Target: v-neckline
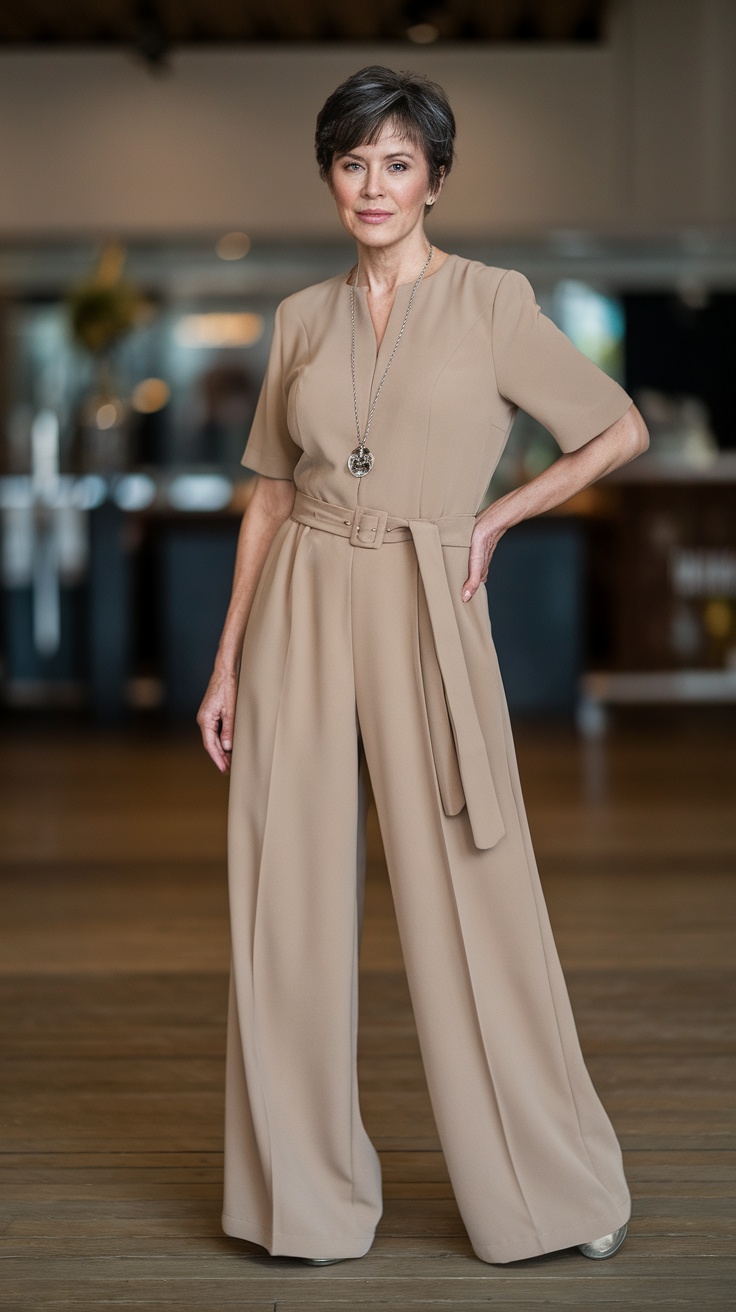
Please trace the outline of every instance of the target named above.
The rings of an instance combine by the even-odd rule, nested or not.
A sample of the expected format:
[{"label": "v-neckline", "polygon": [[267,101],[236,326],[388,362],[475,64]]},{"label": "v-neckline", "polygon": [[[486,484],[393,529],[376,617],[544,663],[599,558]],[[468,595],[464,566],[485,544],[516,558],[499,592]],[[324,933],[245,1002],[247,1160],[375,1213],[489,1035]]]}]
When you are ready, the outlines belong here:
[{"label": "v-neckline", "polygon": [[[408,290],[408,295],[401,298],[403,302],[401,313],[402,320],[415,280],[408,282],[397,284],[392,305],[380,343],[376,336],[375,329],[366,298],[367,288],[363,286],[354,287],[354,291],[362,293],[361,301],[370,323],[374,348],[374,361],[371,384],[371,394],[383,351],[389,337],[389,330],[395,317],[401,294]],[[443,264],[433,273],[422,279],[417,290],[417,294],[421,287],[431,282],[440,275],[450,260],[456,258],[453,252],[449,252]],[[350,291],[351,283],[346,285]],[[396,334],[392,339],[395,343]]]}]

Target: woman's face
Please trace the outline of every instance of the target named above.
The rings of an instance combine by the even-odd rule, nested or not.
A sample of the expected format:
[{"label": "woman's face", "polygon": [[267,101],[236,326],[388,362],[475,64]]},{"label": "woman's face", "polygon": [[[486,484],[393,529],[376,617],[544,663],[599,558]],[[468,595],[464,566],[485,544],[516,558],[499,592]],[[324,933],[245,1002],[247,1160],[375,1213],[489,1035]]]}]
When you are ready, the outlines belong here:
[{"label": "woman's face", "polygon": [[405,237],[423,223],[425,202],[433,198],[429,182],[429,171],[425,155],[420,147],[386,124],[375,143],[356,146],[351,152],[333,158],[329,183],[343,227],[359,242],[376,248],[389,246]]}]

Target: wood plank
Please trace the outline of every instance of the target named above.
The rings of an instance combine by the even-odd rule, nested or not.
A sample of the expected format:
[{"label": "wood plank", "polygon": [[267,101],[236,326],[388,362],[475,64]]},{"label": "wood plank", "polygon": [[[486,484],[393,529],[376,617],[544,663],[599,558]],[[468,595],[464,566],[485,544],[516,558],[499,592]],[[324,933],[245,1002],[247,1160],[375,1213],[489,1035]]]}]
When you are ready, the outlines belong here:
[{"label": "wood plank", "polygon": [[[188,1266],[181,1258],[171,1263],[148,1262],[149,1274],[139,1277],[129,1265],[116,1259],[108,1263],[56,1263],[59,1274],[43,1275],[37,1268],[26,1276],[12,1261],[5,1279],[12,1280],[18,1306],[34,1306],[32,1301],[62,1297],[90,1300],[116,1297],[121,1290],[127,1298],[185,1308],[210,1298],[214,1307],[241,1300],[246,1292],[251,1299],[280,1303],[290,1295],[305,1305],[325,1307],[326,1290],[334,1300],[372,1307],[413,1299],[420,1303],[429,1300],[451,1304],[455,1298],[487,1305],[499,1297],[516,1306],[527,1307],[532,1289],[538,1301],[564,1300],[565,1305],[589,1309],[599,1306],[607,1293],[619,1300],[631,1300],[633,1307],[673,1305],[672,1289],[668,1294],[662,1288],[661,1277],[650,1272],[645,1254],[640,1269],[629,1267],[626,1273],[605,1271],[579,1272],[573,1277],[559,1271],[553,1275],[523,1272],[504,1274],[492,1267],[492,1276],[448,1276],[429,1270],[426,1261],[421,1272],[412,1271],[400,1276],[380,1273],[368,1274],[366,1260],[344,1264],[362,1268],[360,1274],[336,1276],[337,1268],[315,1269],[306,1276],[304,1265],[292,1259],[293,1272],[286,1269],[290,1259],[267,1259],[282,1270],[261,1276],[256,1262],[241,1261],[238,1268],[209,1270],[199,1261]],[[704,1304],[727,1307],[726,1294],[702,1263],[700,1271],[690,1258],[674,1264],[670,1258],[671,1278],[677,1292],[675,1306]]]},{"label": "wood plank", "polygon": [[588,1263],[574,1250],[504,1267],[482,1264],[473,1254],[453,1196],[429,1104],[374,809],[369,812],[369,873],[361,964],[359,1068],[363,1117],[383,1162],[384,1213],[367,1257],[320,1270],[229,1238],[221,1232],[223,1070],[229,948],[224,858],[225,789],[192,737],[64,734],[36,728],[19,744],[0,732],[0,975],[0,1045],[5,1061],[0,1114],[0,1306],[14,1309],[131,1307],[312,1309],[531,1308],[731,1307],[734,1276],[736,1169],[734,998],[736,947],[736,755],[727,737],[690,730],[645,737],[629,730],[591,747],[556,729],[520,731],[519,758],[546,894],[588,1066],[619,1132],[635,1203],[629,1239],[612,1263]]}]

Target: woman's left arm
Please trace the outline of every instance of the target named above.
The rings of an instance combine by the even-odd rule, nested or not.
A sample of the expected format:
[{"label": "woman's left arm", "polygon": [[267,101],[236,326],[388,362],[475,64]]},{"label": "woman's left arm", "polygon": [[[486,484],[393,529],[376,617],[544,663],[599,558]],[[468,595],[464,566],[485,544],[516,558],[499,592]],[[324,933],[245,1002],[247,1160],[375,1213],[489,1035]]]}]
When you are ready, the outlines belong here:
[{"label": "woman's left arm", "polygon": [[462,601],[468,601],[487,576],[490,562],[497,543],[507,529],[524,520],[559,506],[604,475],[627,463],[647,449],[649,442],[648,430],[637,407],[633,403],[622,417],[575,451],[563,454],[543,473],[492,503],[477,519],[470,544],[468,576],[462,588]]}]

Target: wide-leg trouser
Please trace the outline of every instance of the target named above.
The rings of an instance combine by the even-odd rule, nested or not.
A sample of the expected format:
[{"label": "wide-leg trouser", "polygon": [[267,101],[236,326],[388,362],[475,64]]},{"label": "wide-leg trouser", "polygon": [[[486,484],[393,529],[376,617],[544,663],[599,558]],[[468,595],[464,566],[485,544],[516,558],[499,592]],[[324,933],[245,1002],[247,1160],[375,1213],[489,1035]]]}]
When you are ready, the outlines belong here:
[{"label": "wide-leg trouser", "polygon": [[[363,797],[359,778],[358,737],[360,733],[377,808],[424,1067],[436,1123],[458,1206],[475,1252],[483,1261],[503,1263],[582,1243],[614,1230],[630,1217],[630,1202],[618,1142],[585,1067],[534,861],[503,692],[488,629],[483,589],[473,599],[479,622],[464,627],[463,643],[507,833],[491,850],[475,849],[466,812],[448,818],[441,805],[427,719],[417,635],[423,593],[411,542],[365,552],[332,535],[291,523],[268,560],[246,633],[234,743],[229,832],[233,945],[227,1064],[224,1230],[284,1255],[321,1257],[359,1256],[369,1250],[382,1209],[380,1163],[361,1122],[356,1075],[357,985]],[[458,604],[468,551],[444,548],[448,576]]]}]

